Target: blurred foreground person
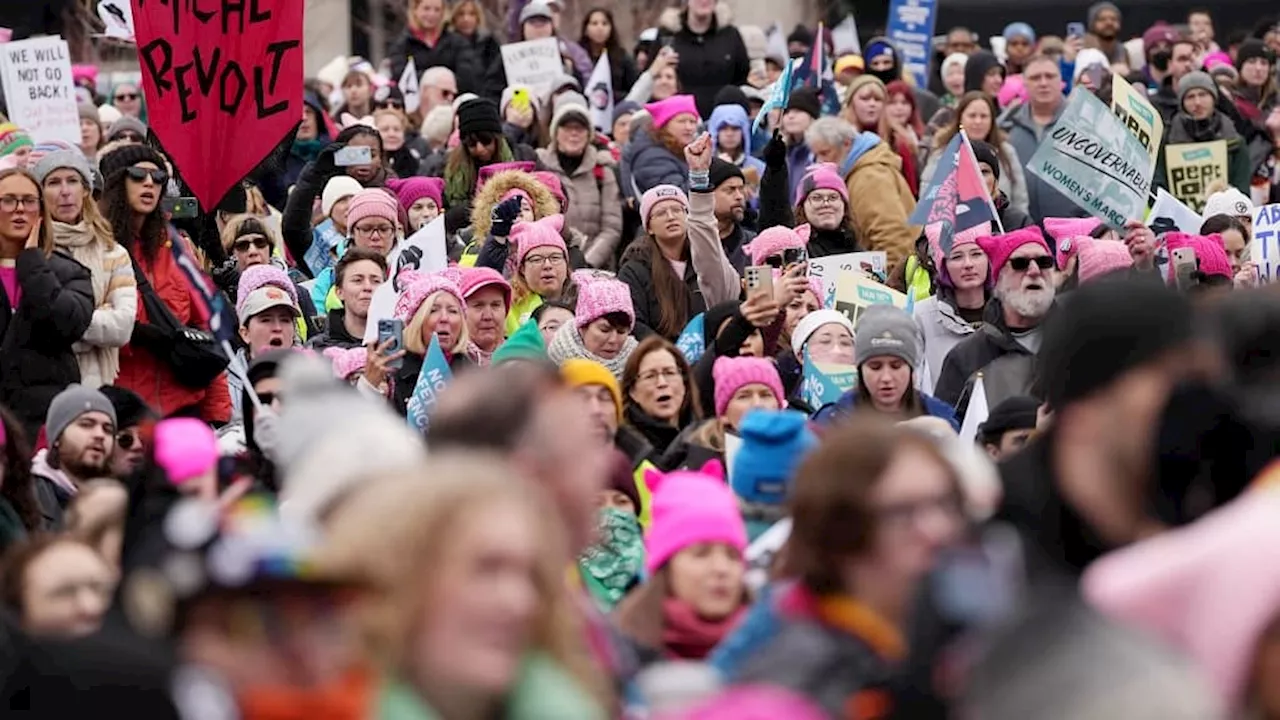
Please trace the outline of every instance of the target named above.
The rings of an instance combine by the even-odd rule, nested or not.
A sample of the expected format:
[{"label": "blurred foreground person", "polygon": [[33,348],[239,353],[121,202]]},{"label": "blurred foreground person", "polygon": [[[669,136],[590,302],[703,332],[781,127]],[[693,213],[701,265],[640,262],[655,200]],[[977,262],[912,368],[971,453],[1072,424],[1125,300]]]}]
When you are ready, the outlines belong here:
[{"label": "blurred foreground person", "polygon": [[110,603],[116,580],[115,573],[93,547],[83,541],[67,536],[46,535],[37,537],[13,547],[6,556],[0,575],[5,609],[13,613],[26,633],[42,636],[75,637],[87,635],[97,630]]}]

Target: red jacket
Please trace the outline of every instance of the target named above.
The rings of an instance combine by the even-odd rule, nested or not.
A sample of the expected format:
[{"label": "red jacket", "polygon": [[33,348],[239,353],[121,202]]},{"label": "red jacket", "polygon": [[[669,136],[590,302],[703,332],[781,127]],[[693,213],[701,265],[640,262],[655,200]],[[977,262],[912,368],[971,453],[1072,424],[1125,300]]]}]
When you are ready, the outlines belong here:
[{"label": "red jacket", "polygon": [[[231,406],[225,372],[205,389],[193,389],[178,383],[168,365],[145,349],[129,344],[120,350],[120,371],[115,384],[138,393],[151,407],[166,416],[185,408],[195,408],[202,420],[212,423],[225,423],[230,420]],[[194,300],[194,291],[178,266],[167,244],[156,253],[154,264],[138,253],[135,259],[148,281],[179,322],[207,330],[209,318],[200,304]],[[142,300],[138,304],[137,319],[139,323],[149,322]]]}]

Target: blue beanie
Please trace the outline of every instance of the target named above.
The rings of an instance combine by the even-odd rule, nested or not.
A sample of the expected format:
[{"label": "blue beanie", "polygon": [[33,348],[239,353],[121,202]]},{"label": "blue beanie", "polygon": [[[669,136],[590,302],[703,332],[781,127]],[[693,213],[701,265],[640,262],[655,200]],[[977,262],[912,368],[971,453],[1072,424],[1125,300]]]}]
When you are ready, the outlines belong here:
[{"label": "blue beanie", "polygon": [[785,502],[794,473],[804,456],[819,443],[816,437],[808,428],[806,415],[795,411],[752,410],[742,420],[739,432],[742,443],[735,457],[731,477],[731,487],[739,498],[748,502],[769,505],[780,505]]},{"label": "blue beanie", "polygon": [[1004,29],[1002,34],[1004,39],[1008,41],[1015,37],[1023,37],[1033,44],[1036,42],[1036,35],[1032,27],[1028,24],[1024,22],[1014,22],[1007,25]]}]

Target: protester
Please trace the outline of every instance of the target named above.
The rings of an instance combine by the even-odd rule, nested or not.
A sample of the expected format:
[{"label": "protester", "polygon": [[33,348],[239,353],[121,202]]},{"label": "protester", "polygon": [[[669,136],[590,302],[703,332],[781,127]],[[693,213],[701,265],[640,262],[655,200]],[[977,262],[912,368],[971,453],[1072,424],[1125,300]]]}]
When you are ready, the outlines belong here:
[{"label": "protester", "polygon": [[405,229],[405,236],[411,236],[443,213],[443,181],[439,178],[412,177],[405,179],[389,179],[386,186],[396,193],[400,208],[405,213],[408,223]]},{"label": "protester", "polygon": [[[962,128],[973,146],[976,154],[979,141],[994,148],[999,164],[991,169],[997,181],[999,192],[991,195],[999,207],[1001,203],[1000,195],[1005,196],[1003,204],[1025,212],[1028,206],[1027,184],[1017,150],[1008,140],[1004,132],[996,123],[998,112],[994,99],[978,92],[968,92],[958,101],[953,121],[934,136],[934,144],[921,176],[921,185],[926,186],[932,180],[942,154],[951,140]],[[1015,227],[1005,226],[1006,230],[1019,229]],[[984,158],[978,157],[980,164]]]},{"label": "protester", "polygon": [[716,459],[723,460],[725,434],[736,430],[747,412],[755,408],[777,410],[785,407],[786,397],[777,370],[769,359],[745,357],[723,357],[716,360],[713,370],[714,407],[716,415],[699,424],[687,427],[671,445],[661,459],[659,466],[668,469],[701,467],[706,461]]},{"label": "protester", "polygon": [[1238,285],[1253,286],[1256,282],[1256,267],[1250,259],[1250,233],[1245,224],[1235,217],[1224,214],[1206,215],[1206,219],[1199,229],[1200,235],[1210,235],[1217,234],[1221,236],[1224,249],[1230,262],[1234,280]]},{"label": "protester", "polygon": [[888,92],[884,83],[874,76],[866,75],[856,79],[850,84],[844,109],[841,116],[852,124],[858,133],[877,136],[900,158],[901,172],[913,197],[919,193],[918,137],[904,128],[895,127],[890,121],[886,112]]},{"label": "protester", "polygon": [[448,151],[441,169],[426,168],[426,174],[442,175],[445,181],[444,205],[449,209],[466,208],[465,215],[471,215],[470,202],[480,179],[480,168],[497,163],[526,162],[535,160],[534,151],[529,147],[511,142],[503,134],[497,104],[488,99],[474,99],[462,103],[456,108],[459,143]]},{"label": "protester", "polygon": [[[471,91],[486,97],[496,97],[500,95],[505,82],[503,61],[499,41],[488,27],[483,6],[476,0],[461,0],[448,7],[447,27],[466,44],[474,55],[481,73],[482,86]],[[427,73],[434,69],[442,69],[449,73],[454,95],[457,95],[457,84],[450,69],[438,64],[424,72],[422,68],[417,69],[425,84]]]},{"label": "protester", "polygon": [[114,407],[106,397],[96,390],[73,384],[61,392],[49,406],[45,427],[50,446],[37,452],[32,462],[31,472],[35,482],[36,497],[44,520],[44,529],[52,531],[62,530],[63,512],[82,484],[94,478],[106,475],[114,446],[116,417]]},{"label": "protester", "polygon": [[6,555],[0,576],[6,610],[13,614],[24,631],[33,635],[71,638],[85,636],[98,629],[109,606],[115,583],[114,573],[97,551],[84,541],[69,536],[47,535],[13,547]]},{"label": "protester", "polygon": [[916,303],[912,312],[923,342],[924,366],[921,370],[919,389],[925,393],[933,392],[946,358],[955,347],[982,327],[987,304],[991,296],[992,276],[986,253],[971,234],[959,234],[951,239],[951,246],[944,254],[942,243],[936,243],[930,230],[926,229],[934,264],[937,269],[936,293]]},{"label": "protester", "polygon": [[809,256],[814,258],[860,251],[863,247],[859,244],[851,214],[848,188],[833,165],[825,163],[811,166],[805,171],[797,187],[794,202],[797,233],[803,238],[804,226],[808,226],[807,241],[803,244]]},{"label": "protester", "polygon": [[568,226],[586,235],[588,239],[583,249],[586,262],[590,267],[603,268],[610,266],[621,241],[622,229],[622,209],[615,164],[609,152],[592,145],[595,137],[590,114],[585,104],[563,103],[557,107],[550,121],[551,144],[537,152],[540,163],[558,177],[568,199],[565,217]]},{"label": "protester", "polygon": [[464,312],[465,302],[456,283],[448,277],[440,274],[414,276],[402,281],[403,287],[396,302],[394,317],[404,323],[403,346],[405,353],[402,365],[394,371],[392,393],[393,406],[403,415],[424,365],[428,348],[435,338],[449,366],[456,372],[475,362],[470,348]]},{"label": "protester", "polygon": [[658,20],[662,33],[671,35],[670,46],[680,58],[678,69],[681,87],[696,97],[698,114],[707,118],[714,107],[714,96],[725,85],[739,86],[746,83],[750,72],[750,59],[737,28],[732,25],[727,7],[712,0],[691,0],[681,8],[668,8]]},{"label": "protester", "polygon": [[[269,351],[294,347],[302,344],[295,325],[301,314],[295,288],[285,272],[269,265],[258,265],[248,269],[241,275],[237,293],[236,312],[239,323],[238,335],[244,346],[237,351],[238,360],[246,367],[258,356]],[[228,388],[231,398],[233,420],[241,419],[244,409],[241,400],[241,379],[234,373],[228,376]]]},{"label": "protester", "polygon": [[[347,205],[348,236],[342,248],[363,248],[387,257],[395,247],[399,238],[400,219],[397,201],[392,194],[381,188],[367,188],[353,195]],[[329,267],[318,273],[311,287],[311,299],[317,311],[327,312],[339,306],[334,283],[336,267]]]},{"label": "protester", "polygon": [[745,226],[747,218],[749,189],[743,171],[735,165],[717,157],[713,159],[709,174],[709,181],[714,195],[714,213],[721,245],[731,265],[741,274],[747,263],[745,248],[755,237],[755,233]]},{"label": "protester", "polygon": [[[1217,86],[1207,74],[1198,71],[1185,74],[1177,84],[1179,108],[1169,123],[1166,139],[1169,146],[1225,140],[1228,154],[1227,179],[1232,186],[1246,194],[1250,191],[1251,164],[1248,147],[1233,123],[1224,113],[1216,108],[1219,94]],[[1165,177],[1163,162],[1156,170],[1156,183],[1161,183]]]},{"label": "protester", "polygon": [[629,357],[621,378],[621,388],[624,399],[624,420],[626,425],[639,432],[650,445],[655,456],[661,456],[675,440],[682,430],[701,420],[702,414],[697,390],[689,363],[673,344],[660,337],[651,336],[638,344]]},{"label": "protester", "polygon": [[[1001,118],[1000,125],[1017,154],[1017,166],[1024,166],[1029,163],[1040,143],[1052,130],[1066,105],[1062,90],[1062,75],[1057,61],[1041,55],[1029,58],[1022,75],[1028,94],[1028,101]],[[1028,200],[1027,210],[1034,222],[1047,217],[1078,217],[1082,211],[1072,202],[1036,176],[1029,173],[1025,176]]]},{"label": "protester", "polygon": [[116,414],[116,430],[115,441],[109,464],[109,476],[123,481],[129,479],[141,467],[145,458],[151,426],[161,418],[136,394],[129,390],[111,385],[105,385],[97,389],[111,402]]},{"label": "protester", "polygon": [[561,8],[559,2],[544,2],[539,0],[531,2],[511,3],[511,10],[518,10],[518,32],[513,33],[513,40],[526,41],[553,37],[557,39],[563,66],[563,74],[577,82],[579,91],[583,82],[589,78],[593,67],[590,58],[582,47],[562,36],[559,21]]},{"label": "protester", "polygon": [[418,74],[431,67],[442,66],[452,71],[457,79],[458,88],[463,92],[484,93],[486,76],[478,56],[468,42],[447,27],[444,0],[415,0],[407,4],[405,30],[386,54],[391,60],[391,77],[400,78],[409,59],[413,59]]},{"label": "protester", "polygon": [[630,185],[622,188],[629,196],[640,197],[656,186],[671,185],[688,190],[688,169],[682,149],[695,141],[700,116],[693,95],[678,95],[644,106],[651,119],[649,127],[645,132],[633,135],[623,154],[621,173],[624,183]]},{"label": "protester", "polygon": [[594,279],[579,285],[575,316],[575,321],[560,328],[548,346],[548,358],[558,365],[570,358],[583,358],[597,362],[606,367],[616,378],[620,378],[630,356],[637,344],[631,333],[636,321],[632,303],[632,292],[625,283],[611,279]]},{"label": "protester", "polygon": [[31,448],[18,419],[5,408],[0,407],[0,427],[3,431],[0,471],[3,475],[3,482],[0,486],[0,554],[31,536],[44,528],[42,509],[37,499],[37,486],[41,481],[31,474]]},{"label": "protester", "polygon": [[[601,56],[607,55],[610,72],[612,99],[615,103],[621,101],[627,94],[639,76],[639,72],[633,59],[623,48],[618,36],[612,11],[606,7],[594,7],[583,16],[579,45],[588,53],[593,66],[598,62]],[[596,88],[587,88],[587,92],[595,92]]]},{"label": "protester", "polygon": [[793,90],[782,113],[781,124],[781,133],[768,143],[762,152],[767,168],[775,172],[786,170],[789,183],[787,197],[794,196],[806,169],[814,163],[814,154],[808,144],[807,133],[812,124],[822,116],[820,98],[812,88],[801,87]]},{"label": "protester", "polygon": [[494,352],[502,345],[506,335],[505,325],[512,303],[512,287],[500,273],[490,268],[479,267],[464,270],[459,288],[466,305],[465,313],[468,335],[476,351],[478,364],[484,366],[489,365]]}]

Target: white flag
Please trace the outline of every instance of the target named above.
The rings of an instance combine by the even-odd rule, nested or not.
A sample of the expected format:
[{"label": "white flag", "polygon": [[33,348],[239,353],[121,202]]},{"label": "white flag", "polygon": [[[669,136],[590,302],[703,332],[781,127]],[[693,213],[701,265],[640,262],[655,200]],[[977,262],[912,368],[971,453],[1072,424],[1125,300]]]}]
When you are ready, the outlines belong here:
[{"label": "white flag", "polygon": [[862,54],[856,21],[852,14],[848,14],[839,24],[832,28],[832,38],[834,53],[837,58],[846,54]]},{"label": "white flag", "polygon": [[134,42],[134,24],[132,12],[132,3],[128,0],[102,0],[97,7],[97,14],[106,27],[103,36],[131,42]]},{"label": "white flag", "polygon": [[608,134],[612,132],[613,94],[611,70],[608,53],[602,52],[586,85],[586,94],[589,103],[592,122],[598,132]]},{"label": "white flag", "polygon": [[1198,234],[1203,218],[1188,206],[1169,193],[1163,188],[1158,188],[1157,193],[1157,198],[1148,215],[1148,226],[1152,225],[1156,220],[1162,217],[1170,219],[1180,231],[1193,234]]},{"label": "white flag", "polygon": [[420,87],[413,57],[410,56],[399,80],[399,88],[403,95],[405,105],[404,109],[406,113],[415,113],[420,104]]},{"label": "white flag", "polygon": [[975,443],[978,436],[979,426],[987,420],[989,412],[982,376],[979,374],[973,385],[959,436],[965,447],[970,447]]}]

